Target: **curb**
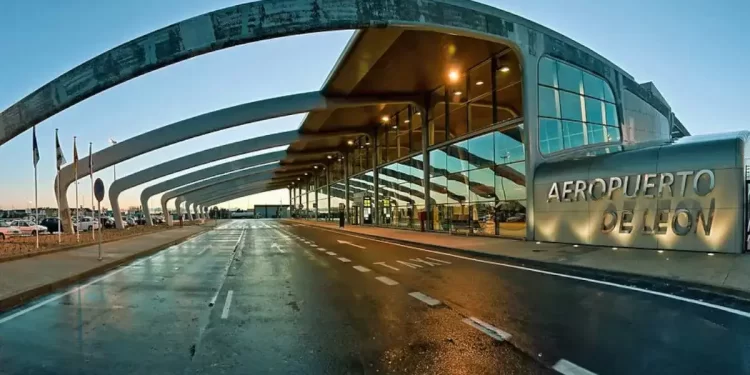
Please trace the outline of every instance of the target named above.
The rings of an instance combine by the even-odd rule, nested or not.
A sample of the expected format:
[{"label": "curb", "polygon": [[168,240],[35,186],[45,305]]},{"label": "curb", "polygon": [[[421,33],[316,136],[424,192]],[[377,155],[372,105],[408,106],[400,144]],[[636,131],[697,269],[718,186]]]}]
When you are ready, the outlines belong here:
[{"label": "curb", "polygon": [[81,280],[93,277],[145,256],[153,254],[167,248],[186,241],[203,233],[212,228],[205,228],[204,230],[182,237],[161,245],[135,253],[102,265],[92,268],[81,273],[70,276],[59,280],[24,291],[0,300],[0,313],[6,312],[20,305],[28,302],[42,295],[47,294],[56,290],[76,283]]},{"label": "curb", "polygon": [[394,239],[387,237],[344,230],[337,227],[331,228],[293,221],[285,220],[289,222],[307,227],[323,229],[411,246],[422,247],[433,249],[456,255],[469,255],[488,260],[497,260],[516,265],[536,268],[541,270],[560,273],[651,290],[678,296],[750,311],[750,292],[741,290],[693,282],[625,272],[600,269],[584,266],[560,264],[496,254],[490,254],[473,250],[456,249],[438,245],[425,244],[420,242]]}]

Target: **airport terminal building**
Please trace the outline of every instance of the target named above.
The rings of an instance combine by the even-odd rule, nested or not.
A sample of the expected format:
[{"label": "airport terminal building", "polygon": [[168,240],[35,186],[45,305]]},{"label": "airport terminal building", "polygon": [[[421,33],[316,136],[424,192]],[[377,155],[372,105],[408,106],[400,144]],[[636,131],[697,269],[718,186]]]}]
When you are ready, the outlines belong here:
[{"label": "airport terminal building", "polygon": [[[127,80],[195,56],[233,46],[297,34],[346,29],[356,31],[319,91],[269,99],[216,111],[145,133],[94,154],[97,170],[157,148],[214,131],[296,113],[308,113],[298,130],[245,140],[191,154],[118,179],[108,193],[114,208],[120,191],[209,162],[287,144],[288,150],[206,168],[146,188],[140,199],[145,208],[151,195],[162,193],[162,210],[171,199],[191,205],[198,216],[210,205],[264,191],[288,188],[293,216],[316,220],[337,220],[342,212],[349,225],[368,225],[459,234],[602,246],[740,253],[747,249],[747,132],[692,137],[653,82],[641,82],[596,52],[542,25],[495,8],[467,0],[383,1],[335,0],[263,0],[214,11],[166,27],[115,48],[71,70],[0,114],[0,144],[81,100]],[[68,165],[59,173],[63,191],[89,171],[85,157],[76,173]],[[63,208],[68,207],[65,194],[58,196]]]}]

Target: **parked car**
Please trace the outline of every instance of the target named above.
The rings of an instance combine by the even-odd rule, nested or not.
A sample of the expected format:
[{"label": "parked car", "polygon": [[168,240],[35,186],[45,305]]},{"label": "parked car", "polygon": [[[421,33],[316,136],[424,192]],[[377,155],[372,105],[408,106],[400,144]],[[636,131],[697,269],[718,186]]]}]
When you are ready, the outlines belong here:
[{"label": "parked car", "polygon": [[0,240],[4,240],[12,236],[18,236],[22,234],[21,230],[15,227],[12,226],[11,227],[9,223],[5,222],[0,222]]},{"label": "parked car", "polygon": [[136,224],[135,220],[131,217],[130,217],[125,220],[124,221],[125,224],[126,222],[128,226],[135,226]]},{"label": "parked car", "polygon": [[82,217],[78,219],[76,223],[76,227],[78,231],[85,231],[98,230],[100,226],[100,225],[94,218],[90,217]]},{"label": "parked car", "polygon": [[[49,217],[51,218],[47,218],[43,219],[40,223],[40,226],[42,226],[46,228],[48,233],[56,233],[58,230],[58,218],[54,217]],[[64,223],[65,222],[61,223],[60,227],[64,232]],[[75,230],[75,225],[74,228]]]},{"label": "parked car", "polygon": [[160,215],[155,215],[151,217],[154,224],[163,224],[164,222],[164,218]]},{"label": "parked car", "polygon": [[114,218],[108,217],[100,217],[100,222],[102,225],[104,229],[108,229],[115,228],[116,225],[115,224]]},{"label": "parked car", "polygon": [[42,234],[47,234],[47,227],[35,224],[34,222],[27,220],[15,220],[10,223],[10,226],[20,229],[23,235],[30,235],[35,236],[37,233]]}]

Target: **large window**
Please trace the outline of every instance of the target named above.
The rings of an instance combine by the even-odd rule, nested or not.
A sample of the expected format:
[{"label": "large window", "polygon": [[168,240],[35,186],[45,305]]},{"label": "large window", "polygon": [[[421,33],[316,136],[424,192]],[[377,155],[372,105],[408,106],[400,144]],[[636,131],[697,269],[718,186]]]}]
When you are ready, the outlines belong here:
[{"label": "large window", "polygon": [[539,147],[543,155],[566,149],[592,144],[620,141],[620,127],[617,115],[614,96],[609,84],[603,79],[568,64],[544,56],[539,62]]}]

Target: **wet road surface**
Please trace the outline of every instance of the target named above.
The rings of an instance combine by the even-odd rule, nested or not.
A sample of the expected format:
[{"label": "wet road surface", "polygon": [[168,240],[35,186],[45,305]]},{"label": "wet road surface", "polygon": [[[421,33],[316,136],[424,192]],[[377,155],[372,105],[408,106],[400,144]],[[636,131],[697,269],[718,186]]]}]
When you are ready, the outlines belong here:
[{"label": "wet road surface", "polygon": [[260,374],[264,373],[333,374],[592,374],[750,374],[750,319],[716,309],[639,292],[527,270],[423,248],[411,247],[320,229],[265,220],[238,220],[73,288],[56,293],[0,315],[0,374]]}]

